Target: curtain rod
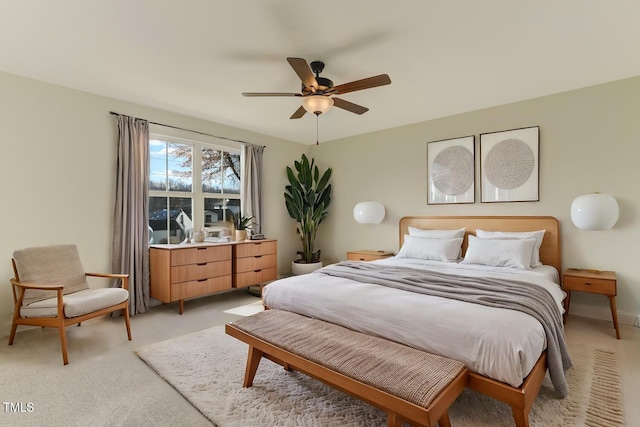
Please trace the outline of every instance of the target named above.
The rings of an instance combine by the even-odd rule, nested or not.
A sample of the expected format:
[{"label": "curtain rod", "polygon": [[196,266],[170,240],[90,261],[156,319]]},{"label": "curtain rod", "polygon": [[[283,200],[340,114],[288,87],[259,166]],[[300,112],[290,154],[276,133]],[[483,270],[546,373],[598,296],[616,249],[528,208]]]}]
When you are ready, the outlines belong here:
[{"label": "curtain rod", "polygon": [[[150,124],[171,128],[175,129],[189,132],[203,135],[221,139],[237,142],[244,144],[251,144],[247,142],[240,140],[210,134],[202,132],[165,124],[155,122],[145,119],[137,117],[129,116],[127,117],[132,117],[136,119],[146,120]],[[109,113],[112,115],[119,115],[117,116],[124,115],[116,112],[110,111]],[[261,147],[266,148],[266,145]]]}]

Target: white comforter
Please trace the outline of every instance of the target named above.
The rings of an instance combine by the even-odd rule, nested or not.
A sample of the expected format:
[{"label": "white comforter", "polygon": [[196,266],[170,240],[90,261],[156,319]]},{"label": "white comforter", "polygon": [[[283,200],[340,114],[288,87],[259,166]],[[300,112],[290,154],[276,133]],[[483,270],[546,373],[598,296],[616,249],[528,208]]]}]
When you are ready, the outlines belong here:
[{"label": "white comforter", "polygon": [[[263,292],[264,303],[270,308],[284,310],[324,320],[369,334],[378,336],[463,362],[472,371],[516,387],[520,386],[546,347],[546,339],[542,325],[532,317],[518,311],[488,307],[480,305],[410,292],[373,284],[362,283],[346,279],[313,273],[279,280],[266,286]],[[527,281],[533,286],[542,286],[549,290],[563,313],[562,304],[565,294],[558,284],[558,273],[553,267],[545,266],[530,270],[455,264],[409,259],[388,258],[375,263],[428,269],[472,276],[492,276]]]}]

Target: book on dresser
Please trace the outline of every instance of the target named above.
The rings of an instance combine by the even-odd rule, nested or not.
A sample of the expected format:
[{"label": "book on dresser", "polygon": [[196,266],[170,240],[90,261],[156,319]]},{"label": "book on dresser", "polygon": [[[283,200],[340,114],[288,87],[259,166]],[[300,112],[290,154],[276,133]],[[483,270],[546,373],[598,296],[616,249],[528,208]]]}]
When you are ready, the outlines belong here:
[{"label": "book on dresser", "polygon": [[237,288],[244,288],[277,279],[277,241],[266,239],[257,241],[246,240],[237,242],[219,243],[173,244],[151,245],[149,251],[150,275],[150,296],[165,303],[179,302],[179,314],[184,313],[184,300]]}]

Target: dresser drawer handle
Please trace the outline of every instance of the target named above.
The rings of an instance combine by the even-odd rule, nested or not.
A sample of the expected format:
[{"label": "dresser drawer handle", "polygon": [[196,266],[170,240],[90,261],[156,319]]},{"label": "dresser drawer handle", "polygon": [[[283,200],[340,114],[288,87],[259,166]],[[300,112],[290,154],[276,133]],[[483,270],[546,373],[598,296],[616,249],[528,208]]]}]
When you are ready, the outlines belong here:
[{"label": "dresser drawer handle", "polygon": [[198,247],[197,250],[205,250],[208,248],[204,247]]},{"label": "dresser drawer handle", "polygon": [[365,261],[365,258],[359,258],[360,261]]},{"label": "dresser drawer handle", "polygon": [[205,266],[208,264],[206,263],[199,263],[196,265],[201,266]]},{"label": "dresser drawer handle", "polygon": [[262,258],[262,255],[256,255],[258,256],[254,256],[254,258]]},{"label": "dresser drawer handle", "polygon": [[254,270],[255,274],[256,273],[263,271],[260,269],[258,270]]},{"label": "dresser drawer handle", "polygon": [[201,282],[205,282],[209,279],[199,279],[196,281]]},{"label": "dresser drawer handle", "polygon": [[587,286],[591,286],[591,283],[587,282],[585,282],[586,287]]}]

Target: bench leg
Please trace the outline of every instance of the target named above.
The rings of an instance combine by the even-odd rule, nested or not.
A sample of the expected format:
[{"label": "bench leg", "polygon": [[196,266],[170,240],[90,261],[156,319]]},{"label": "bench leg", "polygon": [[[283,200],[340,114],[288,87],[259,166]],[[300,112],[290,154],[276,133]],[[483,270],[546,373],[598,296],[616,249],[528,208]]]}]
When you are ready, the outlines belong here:
[{"label": "bench leg", "polygon": [[529,427],[528,411],[522,408],[517,408],[512,406],[512,411],[515,422],[516,427]]},{"label": "bench leg", "polygon": [[402,425],[402,421],[398,418],[397,414],[390,412],[388,412],[388,427],[401,427]]},{"label": "bench leg", "polygon": [[445,412],[438,421],[438,426],[441,427],[451,427],[451,424],[448,412]]},{"label": "bench leg", "polygon": [[261,359],[264,354],[265,353],[261,351],[252,346],[249,346],[249,349],[247,361],[243,386],[244,387],[251,387],[256,373]]}]

